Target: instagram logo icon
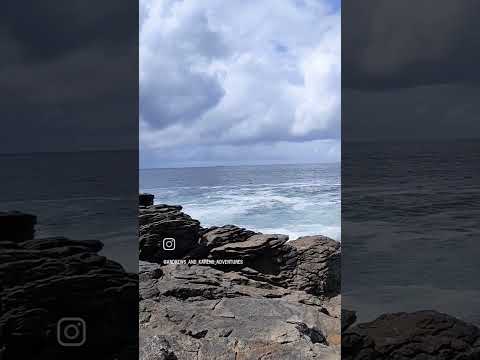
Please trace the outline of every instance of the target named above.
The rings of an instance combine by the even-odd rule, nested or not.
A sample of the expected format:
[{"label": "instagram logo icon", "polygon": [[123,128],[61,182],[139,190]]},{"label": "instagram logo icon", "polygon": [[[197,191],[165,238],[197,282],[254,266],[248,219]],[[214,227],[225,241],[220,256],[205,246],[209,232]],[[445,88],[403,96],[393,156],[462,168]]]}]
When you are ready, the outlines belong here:
[{"label": "instagram logo icon", "polygon": [[81,346],[85,343],[86,339],[86,326],[85,322],[82,318],[74,317],[66,317],[60,319],[57,324],[57,340],[60,345],[67,347],[77,347]]},{"label": "instagram logo icon", "polygon": [[163,241],[163,250],[170,251],[175,250],[175,239],[173,238],[164,238]]}]

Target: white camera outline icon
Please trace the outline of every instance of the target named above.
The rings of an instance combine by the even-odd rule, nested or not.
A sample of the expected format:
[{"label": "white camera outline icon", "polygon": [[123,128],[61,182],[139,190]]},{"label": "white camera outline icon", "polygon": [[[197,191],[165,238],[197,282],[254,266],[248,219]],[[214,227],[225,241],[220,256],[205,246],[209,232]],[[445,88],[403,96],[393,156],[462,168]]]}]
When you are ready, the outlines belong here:
[{"label": "white camera outline icon", "polygon": [[176,243],[174,238],[164,238],[162,242],[162,244],[163,250],[167,251],[171,251],[175,250],[176,244]]},{"label": "white camera outline icon", "polygon": [[[57,341],[61,346],[68,347],[79,347],[83,345],[86,341],[86,325],[85,321],[81,318],[77,317],[65,317],[58,320],[57,325]],[[73,331],[73,333],[70,332]]]}]

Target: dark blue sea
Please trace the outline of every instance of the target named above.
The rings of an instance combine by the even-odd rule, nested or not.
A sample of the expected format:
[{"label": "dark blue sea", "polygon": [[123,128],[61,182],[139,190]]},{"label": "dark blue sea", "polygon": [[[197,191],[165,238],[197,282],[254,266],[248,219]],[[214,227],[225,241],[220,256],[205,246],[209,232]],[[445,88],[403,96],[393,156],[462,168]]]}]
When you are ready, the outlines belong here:
[{"label": "dark blue sea", "polygon": [[103,254],[120,262],[128,271],[136,271],[138,266],[138,258],[137,201],[138,195],[137,152],[119,151],[101,152],[15,154],[0,154],[0,211],[17,210],[34,214],[38,216],[36,237],[65,236],[74,239],[100,239],[104,244]]},{"label": "dark blue sea", "polygon": [[447,313],[480,324],[480,141],[449,141],[421,142],[404,143],[392,142],[380,142],[343,144],[342,187],[342,303],[345,307],[357,310],[361,320],[371,319],[382,313],[431,309]]},{"label": "dark blue sea", "polygon": [[223,166],[225,167],[215,167],[145,169],[140,171],[140,190],[155,194],[156,203],[176,204],[183,206],[185,212],[195,218],[200,220],[203,226],[231,224],[266,233],[279,233],[289,235],[291,239],[306,235],[322,234],[340,240],[340,204],[340,164],[304,164],[300,165]]}]

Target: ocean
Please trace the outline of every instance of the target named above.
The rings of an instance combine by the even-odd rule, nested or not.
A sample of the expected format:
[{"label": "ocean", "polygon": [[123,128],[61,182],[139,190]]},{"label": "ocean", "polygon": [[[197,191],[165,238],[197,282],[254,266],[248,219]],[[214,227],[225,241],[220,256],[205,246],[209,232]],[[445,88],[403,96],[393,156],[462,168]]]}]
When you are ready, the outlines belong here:
[{"label": "ocean", "polygon": [[478,243],[480,236],[480,142],[466,141],[398,144],[392,143],[362,143],[344,146],[342,190],[340,184],[340,164],[243,166],[140,170],[139,184],[136,169],[138,152],[96,152],[0,155],[0,210],[20,210],[38,215],[37,236],[65,236],[75,239],[98,239],[105,243],[103,254],[119,262],[129,271],[136,271],[138,258],[137,189],[155,194],[156,202],[182,205],[187,213],[201,221],[203,226],[233,224],[262,232],[288,234],[292,240],[303,235],[323,234],[342,241],[342,302],[346,308],[357,309],[360,320],[368,320],[386,312],[434,309],[480,324],[480,285],[478,281],[480,250]]},{"label": "ocean", "polygon": [[140,169],[140,191],[154,194],[156,203],[181,205],[186,213],[199,220],[204,227],[232,224],[260,232],[286,234],[292,239],[307,235],[325,235],[337,240],[341,239],[340,221],[341,201],[340,164],[303,164],[297,165],[229,166],[209,167]]},{"label": "ocean", "polygon": [[137,163],[138,155],[136,151],[95,151],[89,152],[20,154],[0,154],[0,211],[16,210],[38,215],[35,237],[63,236],[78,240],[94,239],[104,242],[102,254],[120,263],[129,271],[136,272],[138,267],[138,222],[137,218],[138,184]]},{"label": "ocean", "polygon": [[357,310],[360,320],[370,320],[383,313],[432,309],[450,314],[480,325],[480,284],[478,280],[480,251],[480,141],[419,141],[414,142],[373,142],[342,144],[342,177],[342,304],[347,308]]}]

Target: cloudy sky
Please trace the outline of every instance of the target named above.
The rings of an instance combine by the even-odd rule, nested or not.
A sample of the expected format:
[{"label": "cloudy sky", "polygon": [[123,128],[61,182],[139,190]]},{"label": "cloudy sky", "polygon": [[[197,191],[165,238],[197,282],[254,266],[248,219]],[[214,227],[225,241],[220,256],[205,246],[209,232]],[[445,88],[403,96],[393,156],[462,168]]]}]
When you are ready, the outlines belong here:
[{"label": "cloudy sky", "polygon": [[[389,2],[381,0],[344,0],[342,4],[342,83],[342,136],[344,140],[436,140],[474,138],[480,135],[480,122],[477,115],[480,111],[480,76],[478,65],[480,58],[480,41],[477,15],[480,11],[480,2],[467,0],[450,1],[422,0],[412,0]],[[348,153],[348,147],[343,146],[343,151]]]},{"label": "cloudy sky", "polygon": [[140,0],[140,158],[142,167],[190,166],[340,161],[340,141],[341,65],[340,10],[338,1],[320,0],[253,1],[233,0],[228,2],[217,0],[191,1],[165,0]]},{"label": "cloudy sky", "polygon": [[136,3],[107,0],[92,6],[83,0],[37,2],[33,1],[27,3],[9,0],[4,2],[0,18],[0,87],[2,130],[0,134],[0,153],[127,149],[136,150],[138,146],[138,21]]}]

